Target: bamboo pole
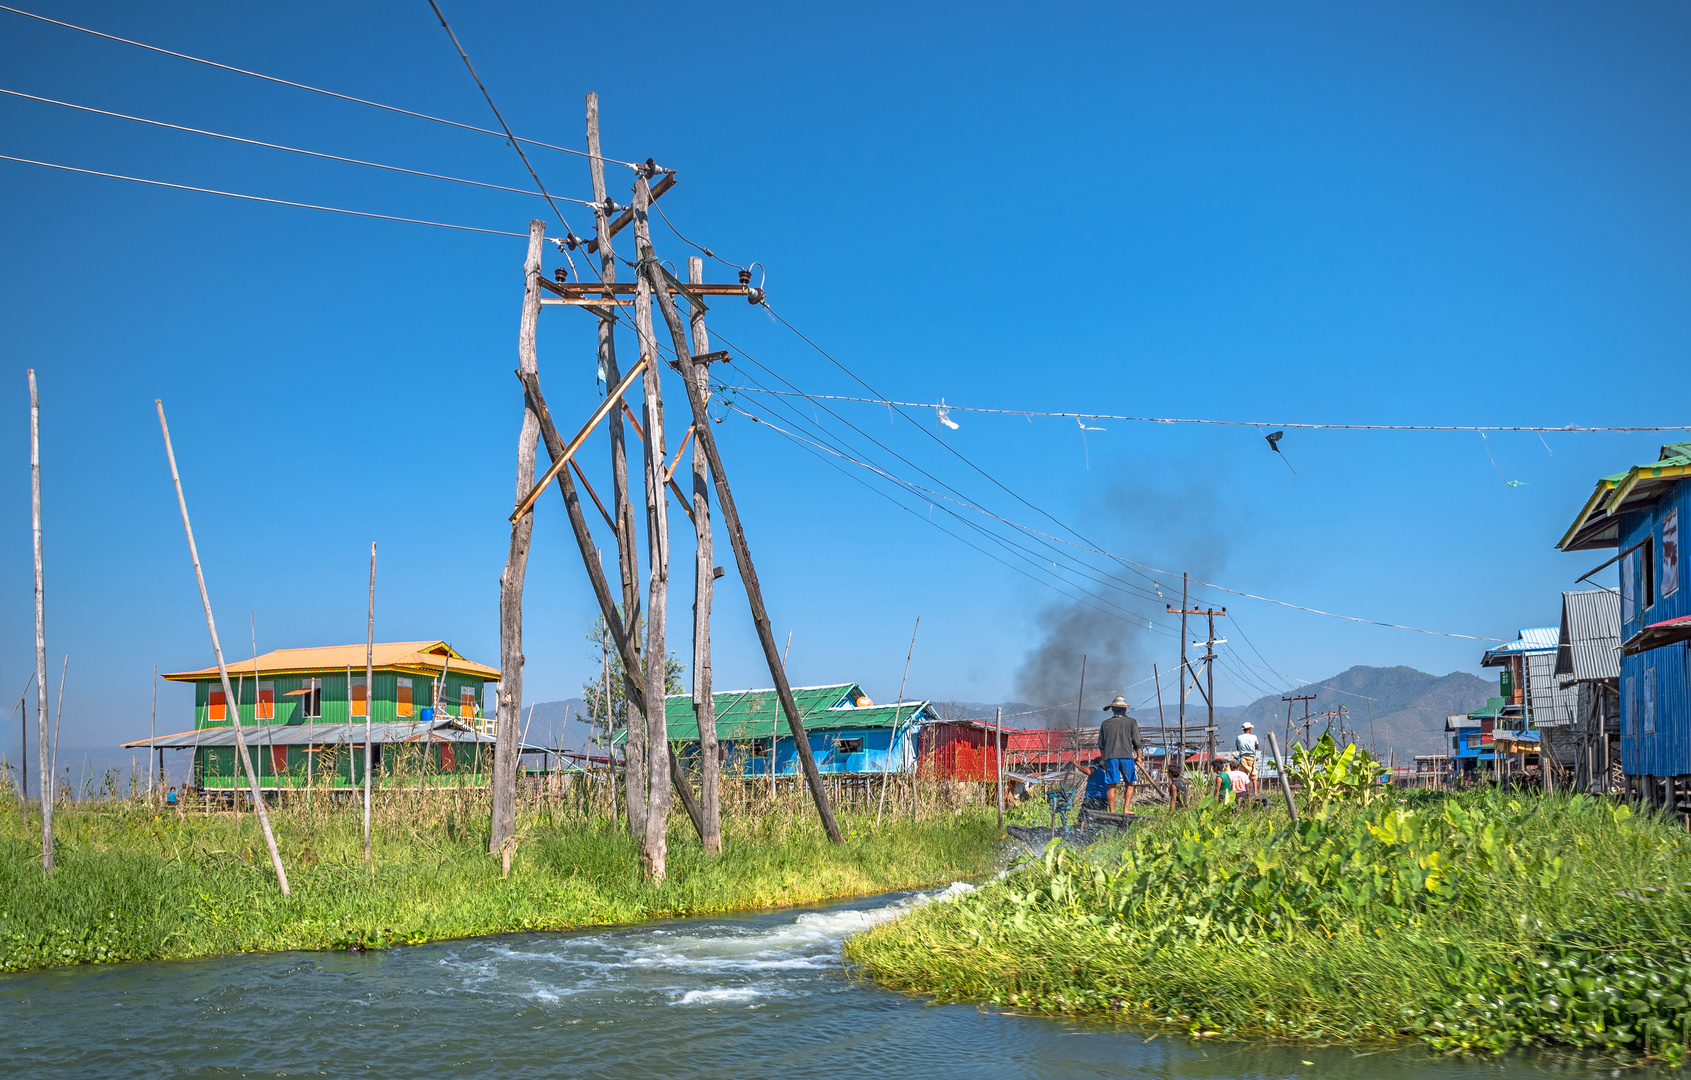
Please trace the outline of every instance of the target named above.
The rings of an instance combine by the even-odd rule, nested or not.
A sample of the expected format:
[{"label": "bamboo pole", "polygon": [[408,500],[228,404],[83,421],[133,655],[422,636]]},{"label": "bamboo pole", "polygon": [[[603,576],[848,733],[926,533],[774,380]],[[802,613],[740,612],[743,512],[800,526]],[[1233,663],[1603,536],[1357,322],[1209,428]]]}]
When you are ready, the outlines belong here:
[{"label": "bamboo pole", "polygon": [[[512,526],[506,567],[501,577],[500,607],[501,675],[498,687],[491,803],[490,853],[500,854],[515,836],[515,787],[522,688],[522,598],[533,525],[532,509]],[[536,334],[540,304],[542,256],[545,222],[532,219],[525,268],[525,290],[520,323],[518,347],[519,370],[537,372]],[[516,499],[521,499],[532,489],[540,424],[526,398],[517,449]]]},{"label": "bamboo pole", "polygon": [[13,711],[20,714],[21,756],[18,791],[27,825],[27,768],[28,746],[28,727],[29,715],[26,703],[28,691],[35,681],[35,675],[32,671]]},{"label": "bamboo pole", "polygon": [[[720,817],[720,761],[715,719],[710,621],[714,594],[715,571],[709,495],[710,485],[708,460],[696,442],[692,448],[692,517],[696,543],[693,635],[694,639],[693,668],[694,709],[700,738],[701,764],[701,798],[704,822],[703,844],[708,854],[720,853],[722,843]],[[691,344],[694,356],[703,356],[711,352],[703,303],[693,303],[691,313]],[[708,367],[700,361],[682,364],[682,377],[692,382],[697,393],[709,400]],[[693,256],[688,261],[689,281],[695,285],[703,282],[703,259]]]},{"label": "bamboo pole", "polygon": [[1002,706],[995,708],[996,738],[995,752],[997,797],[997,815],[999,832],[1003,834],[1004,814],[1003,763],[1004,742],[1002,720]]},{"label": "bamboo pole", "polygon": [[920,615],[916,619],[898,696],[894,704],[893,726],[886,759],[879,804],[877,809],[876,828],[879,829],[884,806],[887,783],[891,770],[891,762],[893,747],[898,732],[899,708],[902,703],[915,642],[919,631]]},{"label": "bamboo pole", "polygon": [[[156,399],[155,403],[192,560],[226,702],[232,698],[232,690],[207,591],[161,400]],[[248,752],[238,708],[229,713],[233,726],[236,749],[249,782],[257,816],[282,893],[286,897],[291,891]]]},{"label": "bamboo pole", "polygon": [[[667,605],[669,562],[668,504],[663,474],[666,456],[661,383],[657,363],[648,363],[644,372],[643,397],[645,436],[643,443],[648,559],[645,691],[647,732],[648,808],[643,858],[648,879],[659,883],[666,877],[667,817],[671,804],[666,709]],[[644,175],[636,175],[633,204],[637,265],[656,264],[649,234],[648,207],[651,195]],[[641,274],[636,283],[635,308],[636,331],[643,357],[657,356],[650,306],[655,283],[650,274]],[[668,294],[661,281],[655,285]],[[678,351],[687,352],[684,343]]]},{"label": "bamboo pole", "polygon": [[56,802],[57,784],[56,763],[60,732],[62,728],[62,708],[65,678],[68,673],[68,654],[66,654],[61,674],[61,682],[56,701],[55,712],[54,730],[51,747],[51,766],[47,772],[50,780],[47,786],[49,798]]},{"label": "bamboo pole", "polygon": [[[630,500],[623,421],[619,412],[613,411],[608,420],[613,482],[612,501],[622,592],[622,615],[630,636],[638,635],[641,611],[638,593],[638,555],[633,508]],[[624,664],[626,719],[624,784],[626,809],[632,836],[643,837],[646,828],[645,757],[645,724],[643,704],[637,706],[636,682],[644,665],[631,665]],[[609,219],[603,160],[600,149],[599,113],[597,93],[586,94],[586,135],[593,192],[596,232],[594,245],[600,258],[600,279],[608,286],[616,282],[616,260],[612,244],[613,228]],[[614,342],[615,309],[601,310],[598,328],[598,358],[608,386],[620,382]]]},{"label": "bamboo pole", "polygon": [[[693,414],[696,441],[704,448],[718,497],[718,502],[747,595],[757,633],[795,743],[795,750],[826,834],[834,843],[844,843],[812,753],[802,719],[786,676],[784,662],[778,653],[756,572],[711,426],[706,403],[691,381],[684,380]],[[664,315],[678,357],[687,354],[688,344],[674,303],[655,258],[642,258],[639,262]]]},{"label": "bamboo pole", "polygon": [[[159,772],[162,773],[162,750],[158,749],[153,745],[156,741],[156,707],[157,671],[155,665],[153,674],[152,689],[152,703],[150,716],[149,737],[149,750],[158,755],[160,766]],[[150,761],[149,766],[149,778],[148,793],[149,803],[153,800],[155,793],[155,776]]]},{"label": "bamboo pole", "polygon": [[42,806],[42,860],[45,873],[52,874],[53,867],[52,801],[50,795],[52,779],[48,770],[50,760],[47,729],[47,701],[45,685],[44,584],[40,484],[39,429],[39,399],[34,369],[28,369],[28,380],[30,395],[30,446],[34,575],[38,756],[38,793]]},{"label": "bamboo pole", "polygon": [[[363,789],[363,823],[364,859],[367,864],[372,863],[372,839],[371,834],[373,749],[372,745],[373,687],[373,626],[377,546],[373,541],[371,545],[367,619],[367,658],[364,709],[365,721],[365,771]],[[351,698],[349,679],[349,703]]]}]

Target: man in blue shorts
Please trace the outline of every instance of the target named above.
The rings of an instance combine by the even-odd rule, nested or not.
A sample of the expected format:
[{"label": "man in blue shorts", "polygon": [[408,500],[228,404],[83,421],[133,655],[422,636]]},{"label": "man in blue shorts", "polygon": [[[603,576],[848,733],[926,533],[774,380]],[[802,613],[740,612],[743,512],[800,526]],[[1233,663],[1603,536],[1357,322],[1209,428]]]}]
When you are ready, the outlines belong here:
[{"label": "man in blue shorts", "polygon": [[1130,812],[1132,799],[1137,779],[1137,762],[1143,743],[1137,722],[1129,713],[1130,707],[1120,694],[1104,709],[1111,714],[1099,728],[1098,745],[1103,761],[1105,783],[1109,784],[1109,804],[1111,812],[1115,812],[1115,799],[1118,788],[1123,790],[1123,812]]}]

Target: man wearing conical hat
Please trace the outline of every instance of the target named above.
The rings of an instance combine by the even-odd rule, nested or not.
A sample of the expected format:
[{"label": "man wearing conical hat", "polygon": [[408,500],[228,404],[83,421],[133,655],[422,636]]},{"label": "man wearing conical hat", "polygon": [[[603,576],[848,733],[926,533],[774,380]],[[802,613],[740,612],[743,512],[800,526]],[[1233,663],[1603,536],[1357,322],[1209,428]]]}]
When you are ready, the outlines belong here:
[{"label": "man wearing conical hat", "polygon": [[1117,695],[1111,703],[1104,707],[1109,714],[1099,728],[1098,745],[1103,762],[1105,782],[1109,785],[1109,808],[1112,813],[1116,811],[1116,796],[1119,789],[1123,794],[1123,812],[1129,812],[1137,778],[1137,763],[1143,744],[1138,724],[1130,714],[1130,707],[1123,696]]}]

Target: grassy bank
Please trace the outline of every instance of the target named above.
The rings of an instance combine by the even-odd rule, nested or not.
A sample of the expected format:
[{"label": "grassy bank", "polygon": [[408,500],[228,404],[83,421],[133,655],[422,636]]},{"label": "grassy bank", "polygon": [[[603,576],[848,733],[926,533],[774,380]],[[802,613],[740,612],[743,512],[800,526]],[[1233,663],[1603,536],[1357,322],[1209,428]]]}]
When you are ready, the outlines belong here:
[{"label": "grassy bank", "polygon": [[203,956],[237,951],[369,947],[502,932],[630,922],[659,917],[808,904],[836,897],[905,889],[985,873],[996,859],[997,836],[989,817],[970,809],[890,820],[877,832],[870,814],[841,812],[847,843],[831,846],[799,802],[724,815],[725,852],[708,859],[684,817],[671,824],[668,881],[657,888],[642,884],[635,843],[601,816],[566,817],[543,805],[524,814],[520,847],[508,879],[487,851],[485,808],[448,797],[381,820],[373,869],[363,863],[361,821],[357,808],[271,811],[294,895],[280,896],[253,815],[168,810],[129,800],[60,808],[55,814],[56,870],[50,879],[41,873],[38,817],[26,828],[14,803],[0,821],[0,971],[79,963]]},{"label": "grassy bank", "polygon": [[1281,810],[1241,812],[1212,804],[1150,816],[1127,841],[1077,854],[1052,847],[1042,858],[956,902],[931,905],[848,942],[847,956],[883,984],[940,997],[1075,1014],[1105,1014],[1214,1034],[1351,1042],[1419,1038],[1438,1048],[1500,1050],[1533,1042],[1595,1048],[1607,1054],[1684,1059],[1691,1016],[1691,846],[1682,827],[1632,815],[1625,806],[1581,796],[1556,798],[1423,792],[1375,799],[1369,807],[1340,801],[1295,826]]}]

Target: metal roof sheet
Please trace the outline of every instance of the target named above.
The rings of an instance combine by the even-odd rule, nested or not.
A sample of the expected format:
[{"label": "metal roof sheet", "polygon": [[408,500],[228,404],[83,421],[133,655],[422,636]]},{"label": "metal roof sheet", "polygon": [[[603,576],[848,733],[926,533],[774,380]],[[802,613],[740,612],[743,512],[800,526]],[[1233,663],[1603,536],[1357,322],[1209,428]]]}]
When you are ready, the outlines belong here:
[{"label": "metal roof sheet", "polygon": [[[227,670],[232,675],[242,674],[253,675],[345,671],[348,667],[361,672],[366,666],[367,644],[346,645],[272,650],[253,659],[227,663]],[[394,643],[376,643],[371,650],[375,668],[435,673],[445,667],[455,673],[480,676],[487,680],[498,680],[499,670],[467,660],[442,641],[415,641]],[[163,674],[163,678],[176,681],[194,681],[219,677],[216,665],[207,668]]]},{"label": "metal roof sheet", "polygon": [[1594,491],[1556,546],[1565,552],[1618,546],[1618,515],[1655,502],[1671,485],[1691,476],[1691,442],[1662,445],[1657,461],[1636,466],[1623,473],[1600,479]]},{"label": "metal roof sheet", "polygon": [[[329,745],[364,744],[365,724],[332,724],[242,725],[242,732],[249,747],[281,745]],[[495,743],[493,736],[476,732],[453,720],[442,720],[429,724],[407,721],[374,722],[370,726],[370,740],[373,745],[410,742]],[[126,748],[179,749],[202,747],[226,747],[235,745],[233,725],[221,725],[121,744]],[[537,746],[525,746],[526,751],[545,749]]]},{"label": "metal roof sheet", "polygon": [[1558,648],[1560,633],[1559,626],[1519,629],[1517,640],[1487,650],[1482,659],[1482,666],[1498,666],[1503,660],[1513,656],[1545,652],[1555,652]]},{"label": "metal roof sheet", "polygon": [[[855,706],[849,703],[865,698],[858,683],[793,688],[793,697],[807,731],[836,730],[846,728],[886,728],[932,717],[926,701],[881,705]],[[770,737],[772,732],[784,733],[788,730],[785,714],[773,687],[713,693],[717,739],[731,741]],[[700,738],[691,694],[677,694],[666,697],[665,720],[670,741],[692,741]],[[616,739],[619,744],[625,740],[620,732]]]},{"label": "metal roof sheet", "polygon": [[1611,590],[1599,589],[1563,591],[1563,612],[1555,674],[1573,676],[1578,682],[1620,678],[1620,606],[1618,593]]}]

